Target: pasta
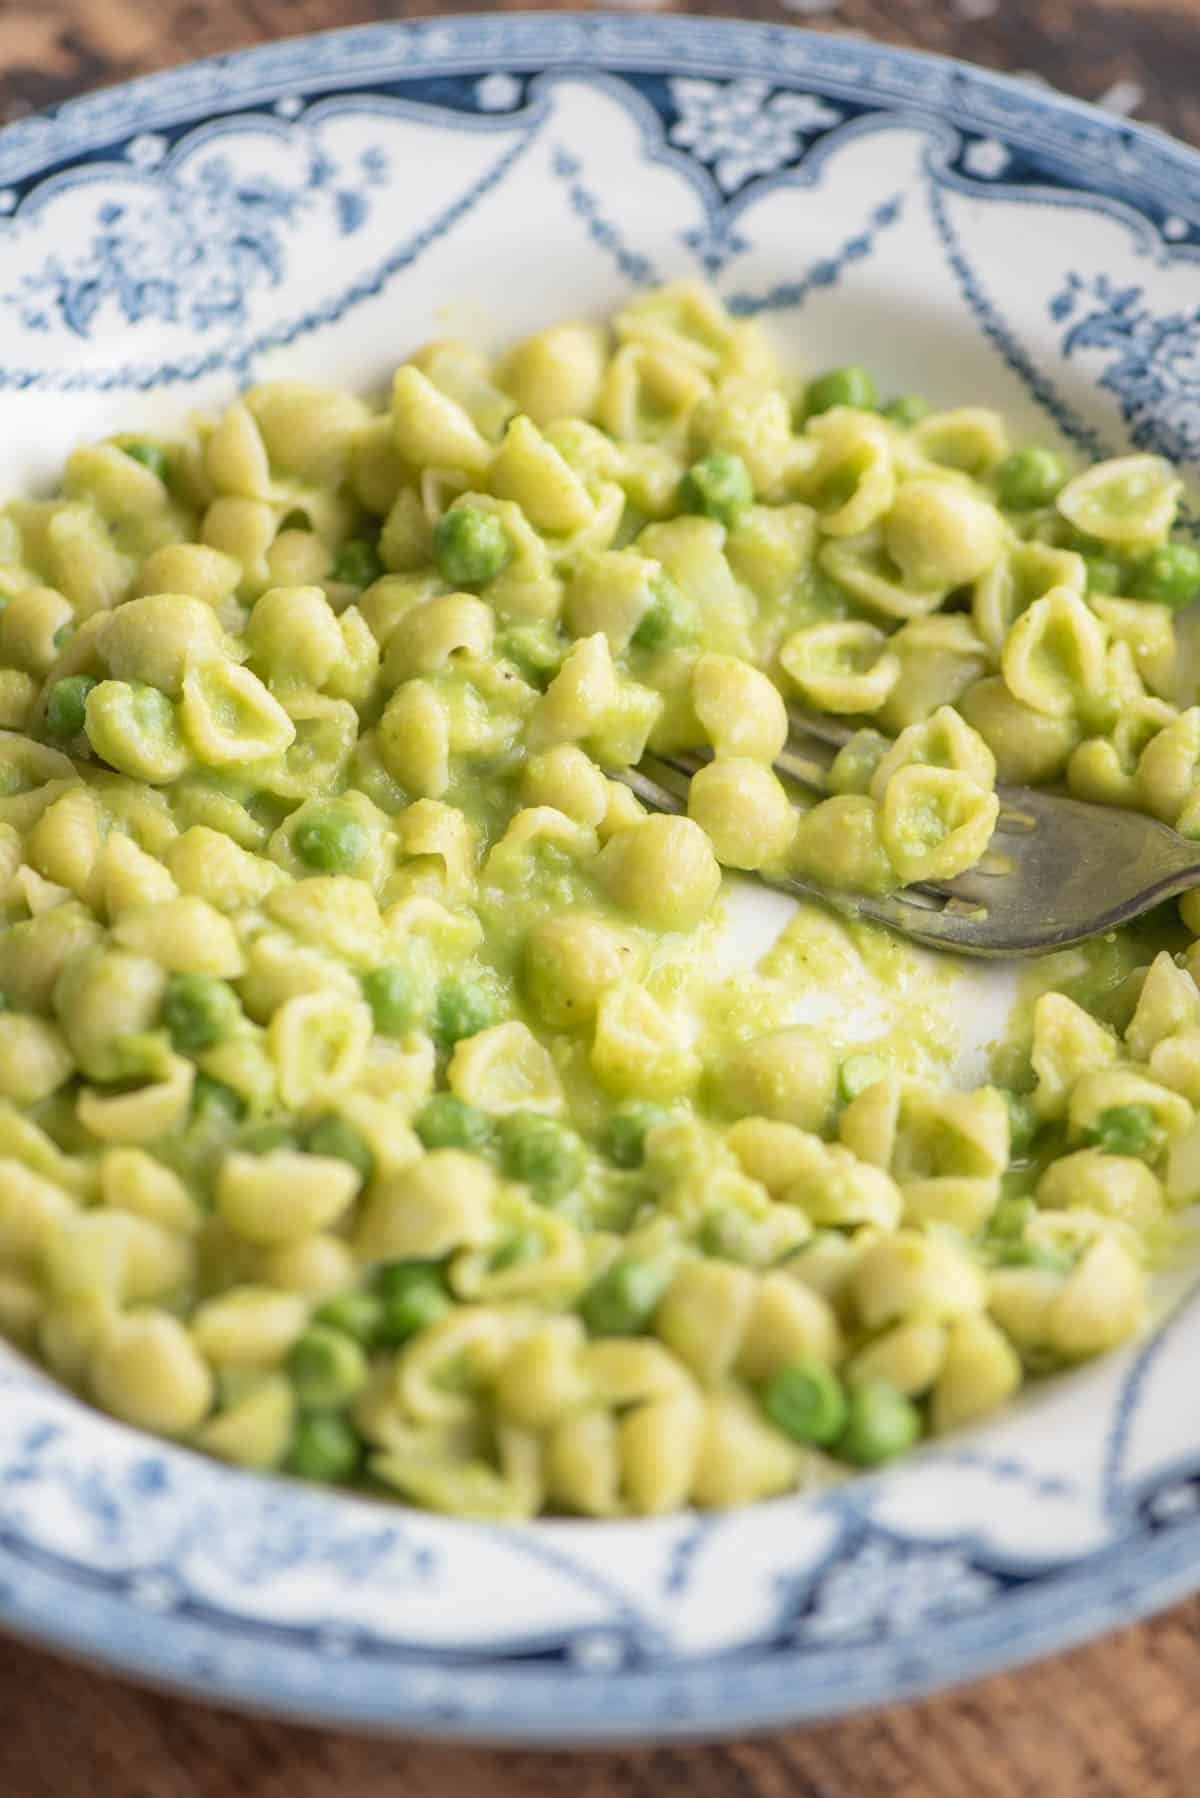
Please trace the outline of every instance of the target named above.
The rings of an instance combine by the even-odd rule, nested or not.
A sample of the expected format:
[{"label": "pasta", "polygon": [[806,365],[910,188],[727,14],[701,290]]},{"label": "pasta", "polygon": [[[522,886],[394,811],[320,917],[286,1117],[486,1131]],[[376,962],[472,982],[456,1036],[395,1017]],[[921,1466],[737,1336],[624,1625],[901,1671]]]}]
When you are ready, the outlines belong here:
[{"label": "pasta", "polygon": [[[1140,453],[1075,471],[1052,449],[1016,446],[992,410],[881,405],[866,370],[834,369],[797,388],[758,326],[733,319],[707,289],[685,283],[634,298],[610,323],[558,323],[491,359],[455,340],[422,345],[400,366],[383,410],[331,387],[268,382],[162,441],[121,434],[71,453],[56,497],[7,504],[0,549],[0,1330],[113,1415],[249,1468],[381,1488],[451,1513],[512,1520],[550,1509],[604,1517],[736,1504],[837,1479],[995,1411],[1029,1377],[1107,1350],[1137,1331],[1178,1210],[1200,1200],[1200,952],[1186,945],[1200,908],[1095,952],[1099,985],[1057,963],[995,1055],[995,1082],[955,1091],[904,1029],[859,1046],[796,1014],[801,993],[889,968],[887,939],[806,907],[755,971],[726,974],[714,954],[723,868],[780,872],[868,892],[965,871],[988,850],[1000,781],[1060,781],[1095,802],[1139,807],[1192,836],[1200,830],[1200,707],[1182,708],[1173,612],[1200,595],[1200,555],[1170,537],[1181,483],[1162,459]],[[815,799],[780,778],[789,700],[844,714],[856,728]],[[683,815],[648,814],[614,772],[650,751],[699,754]]]}]

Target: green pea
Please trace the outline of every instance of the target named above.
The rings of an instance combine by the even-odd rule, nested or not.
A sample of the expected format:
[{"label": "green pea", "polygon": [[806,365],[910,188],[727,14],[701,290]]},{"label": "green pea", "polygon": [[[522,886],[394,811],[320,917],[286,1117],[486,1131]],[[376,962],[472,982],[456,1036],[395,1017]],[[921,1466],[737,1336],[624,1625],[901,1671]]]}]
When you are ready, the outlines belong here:
[{"label": "green pea", "polygon": [[203,1122],[239,1122],[245,1113],[246,1105],[240,1094],[226,1084],[203,1073],[198,1073],[193,1084],[191,1110],[193,1119]]},{"label": "green pea", "polygon": [[989,1236],[1002,1241],[1012,1241],[1022,1237],[1029,1224],[1038,1214],[1036,1202],[1027,1196],[1001,1198],[989,1218],[987,1227]]},{"label": "green pea", "polygon": [[836,1444],[836,1452],[841,1458],[863,1467],[879,1465],[902,1454],[918,1440],[922,1432],[922,1417],[916,1406],[890,1383],[880,1380],[864,1384],[849,1394],[845,1429]]},{"label": "green pea", "polygon": [[227,981],[199,974],[176,974],[169,978],[163,1001],[162,1016],[175,1048],[185,1055],[195,1055],[232,1035],[242,1016],[241,1006],[236,994]]},{"label": "green pea", "polygon": [[651,582],[652,599],[636,628],[631,639],[634,646],[650,650],[656,650],[683,642],[691,635],[691,621],[685,601],[677,586],[668,576],[662,575]]},{"label": "green pea", "polygon": [[292,847],[305,864],[321,873],[342,874],[353,872],[368,850],[368,836],[365,828],[353,814],[334,802],[311,809],[298,824],[292,834]]},{"label": "green pea", "polygon": [[833,1370],[814,1358],[782,1365],[765,1383],[761,1392],[763,1407],[773,1423],[787,1435],[800,1442],[828,1445],[842,1435],[848,1419],[848,1404],[841,1382]]},{"label": "green pea", "polygon": [[440,518],[433,531],[433,552],[435,562],[442,577],[454,587],[468,587],[486,584],[500,574],[512,559],[512,546],[500,520],[494,513],[478,507],[464,505],[453,507]]},{"label": "green pea", "polygon": [[340,547],[336,553],[331,573],[332,580],[363,588],[369,586],[384,574],[384,565],[374,544],[366,539],[358,538],[349,540]]},{"label": "green pea", "polygon": [[372,1012],[375,1028],[381,1034],[391,1037],[403,1036],[414,1027],[423,1012],[421,985],[411,970],[397,964],[390,964],[372,970],[363,976],[361,984],[364,996]]},{"label": "green pea", "polygon": [[1085,1133],[1085,1139],[1106,1153],[1127,1156],[1139,1156],[1158,1149],[1161,1145],[1163,1133],[1150,1106],[1140,1103],[1109,1107],[1100,1113],[1096,1121]]},{"label": "green pea", "polygon": [[731,528],[754,501],[753,481],[745,463],[738,455],[720,450],[713,450],[692,465],[680,482],[679,501],[683,510],[711,518]]},{"label": "green pea", "polygon": [[874,380],[869,371],[861,365],[848,365],[824,372],[810,383],[805,394],[805,412],[808,417],[819,415],[839,405],[871,410],[877,405],[877,394]]},{"label": "green pea", "polygon": [[650,1130],[669,1120],[672,1114],[664,1108],[650,1103],[632,1103],[616,1111],[607,1122],[601,1135],[601,1147],[606,1156],[618,1167],[632,1169],[642,1165],[645,1152],[645,1139]]},{"label": "green pea", "polygon": [[265,1154],[282,1149],[295,1149],[298,1145],[296,1135],[289,1125],[279,1120],[265,1120],[251,1126],[239,1135],[237,1146],[242,1151],[256,1155]]},{"label": "green pea", "polygon": [[1066,480],[1067,470],[1062,458],[1055,452],[1044,447],[1026,446],[1014,452],[1002,461],[996,473],[998,503],[1005,509],[1019,511],[1030,510],[1050,504]]},{"label": "green pea", "polygon": [[363,1388],[368,1376],[367,1360],[362,1348],[352,1337],[326,1324],[313,1324],[293,1343],[287,1355],[286,1368],[299,1403],[307,1408],[328,1409],[346,1404]]},{"label": "green pea", "polygon": [[518,1265],[523,1265],[541,1259],[544,1253],[544,1240],[536,1231],[528,1229],[515,1232],[499,1245],[491,1256],[490,1267],[492,1271],[499,1272]]},{"label": "green pea", "polygon": [[512,626],[499,637],[496,647],[499,655],[511,661],[532,684],[543,689],[558,670],[564,658],[565,646],[553,624],[538,623]]},{"label": "green pea", "polygon": [[589,1287],[580,1302],[580,1312],[590,1334],[601,1336],[642,1334],[649,1328],[666,1286],[668,1277],[663,1270],[650,1263],[629,1259],[616,1262]]},{"label": "green pea", "polygon": [[84,730],[86,701],[89,693],[97,686],[97,681],[89,675],[80,674],[63,678],[54,683],[47,696],[45,715],[46,729],[49,735],[62,739],[76,736]]},{"label": "green pea", "polygon": [[374,1347],[380,1338],[384,1317],[384,1304],[374,1292],[356,1291],[337,1295],[323,1302],[314,1313],[314,1322],[340,1333],[366,1348]]},{"label": "green pea", "polygon": [[53,635],[52,642],[55,649],[61,653],[72,639],[75,633],[75,625],[70,621],[57,628]]},{"label": "green pea", "polygon": [[466,979],[453,979],[441,983],[435,1003],[432,1030],[435,1038],[441,1046],[448,1048],[488,1027],[496,1021],[496,1005],[492,994],[479,982]]},{"label": "green pea", "polygon": [[306,1151],[312,1155],[329,1157],[346,1162],[358,1172],[365,1183],[373,1178],[375,1167],[375,1157],[367,1142],[358,1130],[335,1114],[329,1114],[318,1121],[308,1133],[305,1144]]},{"label": "green pea", "polygon": [[919,395],[907,394],[896,397],[883,407],[883,416],[904,428],[908,428],[919,422],[928,415],[930,408],[928,402]]},{"label": "green pea", "polygon": [[130,458],[146,468],[166,485],[169,467],[167,454],[161,447],[147,442],[138,442],[122,446],[124,453]]},{"label": "green pea", "polygon": [[1121,564],[1111,557],[1100,555],[1089,555],[1084,558],[1086,570],[1086,590],[1088,594],[1109,595],[1119,594],[1126,580]]},{"label": "green pea", "polygon": [[753,1259],[753,1246],[745,1217],[738,1213],[727,1209],[711,1211],[702,1220],[696,1235],[696,1245],[704,1255],[728,1261],[747,1263]]},{"label": "green pea", "polygon": [[480,1110],[449,1093],[434,1095],[417,1116],[414,1127],[426,1149],[451,1148],[478,1150],[486,1146],[492,1135],[492,1121]]},{"label": "green pea", "polygon": [[1031,1098],[1027,1095],[1005,1091],[1004,1096],[1009,1115],[1010,1131],[1010,1160],[1022,1156],[1031,1148],[1042,1126],[1042,1122]]},{"label": "green pea", "polygon": [[889,1070],[887,1062],[880,1056],[872,1053],[858,1053],[846,1057],[839,1069],[839,1094],[844,1101],[850,1102],[887,1075]]},{"label": "green pea", "polygon": [[1184,608],[1200,597],[1200,549],[1181,543],[1168,543],[1153,551],[1140,565],[1132,584],[1132,597],[1166,604],[1173,608]]},{"label": "green pea", "polygon": [[441,1265],[426,1261],[407,1261],[388,1264],[377,1272],[375,1283],[376,1291],[382,1305],[382,1317],[378,1339],[384,1346],[397,1346],[446,1315],[453,1307]]},{"label": "green pea", "polygon": [[1066,1273],[1072,1265],[1072,1257],[1063,1247],[1033,1242],[1022,1236],[993,1239],[988,1243],[989,1257],[993,1265],[1007,1267],[1031,1267],[1054,1273]]},{"label": "green pea", "polygon": [[529,1184],[538,1200],[547,1201],[562,1197],[577,1184],[583,1173],[585,1154],[581,1141],[574,1133],[551,1118],[532,1112],[516,1112],[504,1118],[500,1126],[501,1161],[504,1173],[510,1178]]},{"label": "green pea", "polygon": [[349,1479],[358,1470],[362,1457],[362,1444],[351,1423],[337,1412],[320,1412],[299,1418],[285,1464],[288,1471],[300,1477],[323,1483],[333,1483]]}]

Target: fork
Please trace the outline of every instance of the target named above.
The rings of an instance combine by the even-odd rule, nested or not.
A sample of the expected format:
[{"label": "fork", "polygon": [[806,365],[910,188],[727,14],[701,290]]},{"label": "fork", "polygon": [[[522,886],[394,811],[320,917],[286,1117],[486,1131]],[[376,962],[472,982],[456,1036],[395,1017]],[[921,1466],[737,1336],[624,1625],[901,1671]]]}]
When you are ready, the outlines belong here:
[{"label": "fork", "polygon": [[[986,958],[1040,955],[1090,939],[1125,925],[1157,904],[1200,883],[1200,847],[1149,816],[1026,787],[999,786],[1000,810],[992,843],[978,864],[954,879],[913,884],[883,896],[837,891],[791,876],[758,873],[755,877],[772,887],[801,897],[816,897],[886,925],[928,946]],[[789,708],[789,741],[773,765],[782,778],[823,796],[830,795],[829,770],[835,754],[855,732],[838,719]],[[709,757],[705,752],[646,756],[635,768],[613,770],[650,809],[686,815],[686,782]]]}]

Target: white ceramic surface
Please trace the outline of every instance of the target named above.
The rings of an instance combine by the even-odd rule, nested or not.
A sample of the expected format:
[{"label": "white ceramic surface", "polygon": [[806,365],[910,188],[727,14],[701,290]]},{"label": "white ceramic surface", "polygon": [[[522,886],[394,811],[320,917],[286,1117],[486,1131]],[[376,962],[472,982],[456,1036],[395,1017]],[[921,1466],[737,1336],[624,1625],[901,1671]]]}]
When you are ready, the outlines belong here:
[{"label": "white ceramic surface", "polygon": [[[608,311],[635,285],[704,272],[741,315],[763,315],[806,363],[868,360],[888,387],[997,403],[1020,431],[1096,454],[1130,443],[1200,459],[1200,158],[1160,137],[1019,83],[858,41],[706,20],[495,15],[294,40],[90,96],[0,132],[0,485],[37,487],[82,436],[171,420],[253,378],[310,374],[370,386],[422,338],[456,332],[495,342],[559,316]],[[0,1358],[0,1620],[18,1630],[199,1693],[349,1725],[545,1742],[739,1731],[902,1696],[1046,1652],[1200,1586],[1200,1305],[1183,1304],[1151,1341],[1036,1391],[993,1424],[817,1500],[784,1500],[737,1515],[622,1524],[467,1525],[228,1470],[119,1427],[63,1396],[13,1355]],[[965,1037],[986,1035],[1003,989],[973,973],[956,1002]]]}]

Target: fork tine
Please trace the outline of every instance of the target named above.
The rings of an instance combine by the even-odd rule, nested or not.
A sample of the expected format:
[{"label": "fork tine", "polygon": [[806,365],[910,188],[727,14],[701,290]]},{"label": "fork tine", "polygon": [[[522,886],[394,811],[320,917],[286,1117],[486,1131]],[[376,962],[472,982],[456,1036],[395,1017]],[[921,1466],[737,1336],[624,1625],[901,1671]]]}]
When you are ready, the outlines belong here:
[{"label": "fork tine", "polygon": [[[680,752],[647,756],[637,768],[611,770],[650,808],[678,815],[687,815],[687,796],[647,772],[648,767],[662,767],[688,780],[712,759],[710,752]],[[896,916],[896,906],[910,905],[922,914],[937,913],[951,905],[963,915],[976,911],[982,902],[980,895],[953,882],[914,882],[900,893],[877,903],[885,909],[878,914],[885,920],[912,932],[915,925]],[[826,772],[821,765],[785,753],[772,764],[778,770],[824,795],[830,791]],[[785,877],[773,877],[759,870],[758,877],[766,884],[796,893],[832,898],[829,888]],[[872,915],[871,902],[855,894],[854,908]],[[806,773],[794,771],[802,766]]]},{"label": "fork tine", "polygon": [[687,806],[686,799],[645,773],[641,767],[614,767],[608,770],[612,778],[619,780],[631,790],[637,798],[654,810],[676,815],[686,814]]},{"label": "fork tine", "polygon": [[790,734],[812,737],[836,750],[845,746],[862,726],[855,726],[824,714],[809,712],[800,707],[788,706],[787,713]]},{"label": "fork tine", "polygon": [[[776,772],[822,796],[827,796],[830,791],[829,768],[833,758],[814,759],[793,749],[790,742],[772,762]],[[682,751],[650,758],[689,778],[712,759],[709,751]]]}]

